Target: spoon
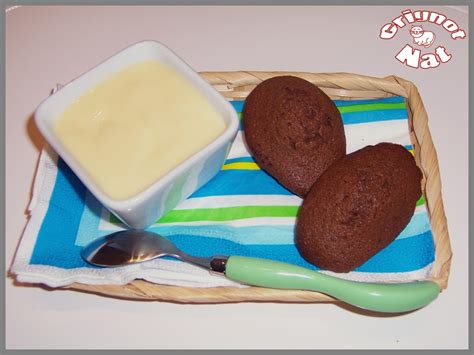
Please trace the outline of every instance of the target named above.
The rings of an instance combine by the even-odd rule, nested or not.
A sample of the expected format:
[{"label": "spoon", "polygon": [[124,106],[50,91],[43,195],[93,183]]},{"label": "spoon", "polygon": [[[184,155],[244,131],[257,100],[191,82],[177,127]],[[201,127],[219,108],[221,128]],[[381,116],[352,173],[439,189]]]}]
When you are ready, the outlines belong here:
[{"label": "spoon", "polygon": [[368,310],[380,312],[395,313],[406,312],[420,308],[435,300],[440,291],[439,285],[432,281],[420,281],[405,283],[368,283],[352,281],[341,279],[291,264],[258,258],[235,256],[213,256],[208,258],[191,256],[181,251],[171,242],[158,234],[146,231],[133,229],[118,232],[99,238],[88,245],[82,250],[81,255],[88,263],[102,267],[117,267],[146,261],[165,256],[170,256],[206,269],[214,273],[223,275],[232,280],[249,285],[280,289],[292,289],[316,291],[323,293],[357,307]]}]

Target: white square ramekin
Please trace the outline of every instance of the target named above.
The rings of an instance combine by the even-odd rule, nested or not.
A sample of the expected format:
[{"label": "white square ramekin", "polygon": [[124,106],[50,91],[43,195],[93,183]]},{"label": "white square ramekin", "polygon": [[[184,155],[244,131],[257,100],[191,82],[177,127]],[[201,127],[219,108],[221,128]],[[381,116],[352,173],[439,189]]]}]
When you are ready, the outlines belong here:
[{"label": "white square ramekin", "polygon": [[[158,219],[177,205],[206,183],[219,172],[225,160],[231,144],[236,135],[239,125],[239,120],[236,112],[230,104],[210,85],[180,58],[163,44],[155,41],[144,41],[133,45],[112,56],[68,84],[42,102],[35,112],[35,121],[40,131],[45,138],[85,185],[99,201],[122,221],[132,228],[145,228],[155,223]],[[145,190],[127,200],[114,200],[104,193],[87,173],[71,153],[60,141],[53,131],[53,123],[65,109],[69,105],[86,91],[114,73],[136,62],[144,60],[157,60],[170,66],[183,76],[189,83],[197,88],[218,111],[226,125],[224,132],[216,139],[208,145],[184,161]],[[125,162],[123,168],[127,168]]]}]

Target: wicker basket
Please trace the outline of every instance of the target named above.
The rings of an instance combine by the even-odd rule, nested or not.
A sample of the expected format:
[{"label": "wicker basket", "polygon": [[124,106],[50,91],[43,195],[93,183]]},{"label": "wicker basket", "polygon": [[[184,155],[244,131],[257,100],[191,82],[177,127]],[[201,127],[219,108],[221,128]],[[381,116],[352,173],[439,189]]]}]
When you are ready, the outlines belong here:
[{"label": "wicker basket", "polygon": [[[305,79],[317,85],[333,99],[343,99],[380,98],[394,96],[402,96],[406,98],[409,114],[409,127],[416,162],[423,172],[422,187],[426,202],[435,244],[435,260],[430,279],[436,282],[444,290],[447,286],[452,255],[441,193],[441,183],[437,157],[428,126],[428,117],[421,98],[415,85],[409,81],[393,76],[378,78],[346,73],[321,74],[302,72],[240,72],[204,72],[200,74],[228,100],[245,99],[254,87],[262,81],[275,76],[292,75]],[[199,288],[181,287],[155,284],[140,280],[136,280],[126,285],[88,285],[75,283],[65,288],[84,291],[118,298],[165,301],[184,303],[222,303],[247,301],[296,302],[322,302],[335,301],[331,297],[317,292],[296,290],[281,290],[256,287],[241,288],[231,287]]]}]

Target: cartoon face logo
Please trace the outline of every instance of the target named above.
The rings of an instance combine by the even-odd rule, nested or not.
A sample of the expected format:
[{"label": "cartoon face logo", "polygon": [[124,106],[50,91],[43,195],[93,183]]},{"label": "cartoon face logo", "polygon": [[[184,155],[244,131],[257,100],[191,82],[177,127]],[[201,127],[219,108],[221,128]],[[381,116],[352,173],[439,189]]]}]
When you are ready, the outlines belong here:
[{"label": "cartoon face logo", "polygon": [[433,43],[435,39],[435,35],[433,32],[429,31],[425,31],[421,25],[417,26],[412,26],[410,30],[410,35],[414,38],[413,42],[418,45],[420,46],[429,47]]},{"label": "cartoon face logo", "polygon": [[410,34],[415,38],[417,38],[423,35],[424,31],[423,27],[421,26],[412,26],[410,30]]}]

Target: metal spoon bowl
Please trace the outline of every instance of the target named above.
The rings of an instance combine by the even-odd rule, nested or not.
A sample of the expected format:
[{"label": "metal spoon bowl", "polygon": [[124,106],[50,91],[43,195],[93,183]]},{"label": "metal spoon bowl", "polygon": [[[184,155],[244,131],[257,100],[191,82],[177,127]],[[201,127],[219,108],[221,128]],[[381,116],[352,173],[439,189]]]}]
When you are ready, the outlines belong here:
[{"label": "metal spoon bowl", "polygon": [[81,255],[88,263],[98,266],[105,267],[116,267],[148,261],[165,256],[172,257],[208,269],[211,267],[211,262],[213,258],[201,258],[188,255],[179,249],[169,240],[155,233],[139,230],[132,229],[114,233],[98,239],[92,242],[82,250]]}]

